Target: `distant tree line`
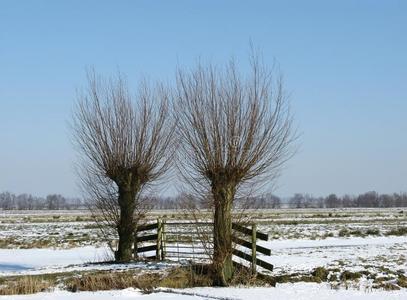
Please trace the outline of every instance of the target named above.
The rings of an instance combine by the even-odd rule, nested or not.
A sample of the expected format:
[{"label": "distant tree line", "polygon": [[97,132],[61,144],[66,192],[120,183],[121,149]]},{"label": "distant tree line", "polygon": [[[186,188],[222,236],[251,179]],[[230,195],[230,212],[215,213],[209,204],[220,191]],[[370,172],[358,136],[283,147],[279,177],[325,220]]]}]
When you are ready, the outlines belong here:
[{"label": "distant tree line", "polygon": [[0,195],[0,209],[5,210],[64,210],[79,209],[84,208],[84,202],[79,198],[67,198],[61,195],[57,194],[50,194],[45,197],[40,197],[34,196],[30,194],[21,194],[17,195],[9,192],[2,192]]},{"label": "distant tree line", "polygon": [[[244,201],[246,206],[248,202],[250,208],[265,209],[292,208],[378,208],[401,207],[407,207],[407,193],[379,194],[377,192],[371,191],[355,196],[349,195],[339,196],[332,194],[325,197],[315,197],[308,194],[296,193],[292,197],[283,200],[279,197],[273,194],[268,194],[261,196],[252,198]],[[58,194],[51,194],[44,197],[39,197],[28,194],[21,194],[17,195],[9,192],[2,192],[0,195],[0,210],[68,210],[81,209],[85,208],[84,201],[80,198],[67,198]],[[144,203],[151,209],[161,210],[182,209],[185,202],[185,197],[189,197],[192,195],[181,194],[170,197],[151,196],[144,198]],[[207,208],[207,203],[203,201],[199,207],[203,209]],[[235,206],[240,205],[237,200]]]},{"label": "distant tree line", "polygon": [[331,194],[325,197],[314,197],[310,195],[298,193],[289,199],[288,204],[289,208],[376,208],[399,207],[407,207],[407,193],[379,194],[375,191],[371,191],[355,196],[350,195],[338,196],[335,194]]},{"label": "distant tree line", "polygon": [[[331,194],[325,197],[315,197],[311,195],[298,193],[287,199],[283,199],[273,194],[268,194],[261,196],[251,198],[242,202],[250,208],[265,209],[290,208],[370,208],[407,207],[407,193],[379,194],[375,191],[371,191],[356,196],[350,195],[338,196],[334,194]],[[152,197],[147,200],[152,209],[173,209],[182,208],[183,199],[188,195],[181,194],[174,197]],[[200,208],[204,209],[207,208],[205,202],[201,202]],[[234,206],[238,206],[240,202],[237,200]]]}]

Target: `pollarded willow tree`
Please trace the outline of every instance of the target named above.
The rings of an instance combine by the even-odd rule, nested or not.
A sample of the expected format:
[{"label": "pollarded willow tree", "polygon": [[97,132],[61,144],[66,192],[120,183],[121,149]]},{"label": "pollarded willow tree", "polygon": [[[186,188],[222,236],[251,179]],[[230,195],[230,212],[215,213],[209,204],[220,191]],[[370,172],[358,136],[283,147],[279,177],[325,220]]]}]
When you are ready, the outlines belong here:
[{"label": "pollarded willow tree", "polygon": [[119,237],[118,249],[115,254],[116,261],[127,262],[132,259],[132,247],[134,240],[134,231],[139,217],[143,208],[140,201],[141,192],[162,177],[168,170],[174,155],[174,136],[175,124],[169,110],[169,92],[161,85],[157,85],[153,88],[144,82],[140,83],[138,91],[135,96],[131,96],[126,82],[120,74],[117,77],[105,80],[91,71],[88,76],[88,89],[79,96],[73,118],[73,137],[76,143],[81,160],[81,177],[84,189],[88,194],[92,207],[105,223],[115,228]]},{"label": "pollarded willow tree", "polygon": [[175,98],[178,121],[178,135],[180,143],[180,174],[200,196],[209,194],[214,213],[213,244],[214,285],[228,285],[233,275],[232,252],[232,210],[236,198],[249,191],[256,191],[262,184],[269,185],[279,174],[282,166],[294,153],[292,145],[296,138],[287,98],[283,89],[282,77],[278,75],[274,78],[272,70],[262,63],[257,56],[252,56],[250,73],[246,77],[239,73],[233,61],[221,70],[212,65],[206,66],[199,65],[191,71],[179,70],[177,74],[177,86]]}]

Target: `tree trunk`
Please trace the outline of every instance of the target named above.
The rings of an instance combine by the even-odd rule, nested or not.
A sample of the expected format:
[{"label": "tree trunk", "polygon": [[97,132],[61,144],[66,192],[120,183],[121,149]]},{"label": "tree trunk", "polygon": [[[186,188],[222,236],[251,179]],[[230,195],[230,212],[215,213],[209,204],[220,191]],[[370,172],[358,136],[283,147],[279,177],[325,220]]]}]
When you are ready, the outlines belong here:
[{"label": "tree trunk", "polygon": [[132,246],[134,242],[134,217],[135,203],[136,189],[128,189],[119,187],[119,198],[118,200],[120,208],[120,217],[119,224],[118,228],[119,240],[118,250],[115,257],[117,262],[130,262],[132,259]]},{"label": "tree trunk", "polygon": [[216,187],[212,189],[215,204],[214,223],[214,244],[213,265],[215,274],[214,275],[214,286],[227,286],[232,278],[233,274],[232,250],[232,214],[231,216],[234,193],[234,189],[229,187],[222,187],[218,188]]}]

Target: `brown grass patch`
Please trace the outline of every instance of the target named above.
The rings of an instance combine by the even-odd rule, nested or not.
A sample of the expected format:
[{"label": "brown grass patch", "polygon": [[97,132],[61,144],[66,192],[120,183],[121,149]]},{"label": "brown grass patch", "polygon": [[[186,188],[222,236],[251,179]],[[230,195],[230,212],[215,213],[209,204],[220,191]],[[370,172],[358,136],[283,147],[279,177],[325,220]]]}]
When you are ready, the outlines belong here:
[{"label": "brown grass patch", "polygon": [[208,267],[203,265],[194,265],[196,266],[183,267],[175,268],[169,271],[167,275],[162,278],[158,284],[158,286],[162,287],[175,288],[185,288],[203,286],[212,286],[212,280],[210,275],[210,271]]},{"label": "brown grass patch", "polygon": [[93,291],[104,290],[123,289],[131,287],[137,288],[143,290],[150,290],[155,287],[155,283],[159,276],[158,274],[151,274],[141,275],[136,277],[132,272],[102,272],[98,273],[86,274],[84,275],[70,278],[65,281],[66,288],[70,291],[74,292],[81,291]]},{"label": "brown grass patch", "polygon": [[385,234],[387,235],[391,235],[400,236],[407,235],[407,227],[398,227],[398,228],[390,230],[390,231]]},{"label": "brown grass patch", "polygon": [[22,277],[17,277],[12,280],[6,280],[2,283],[2,287],[0,287],[0,295],[5,295],[26,294],[31,294],[46,291],[51,289],[55,284],[54,280],[50,280],[43,277],[33,276],[20,276]]},{"label": "brown grass patch", "polygon": [[407,277],[404,275],[400,274],[398,278],[397,283],[400,287],[405,288],[407,288]]},{"label": "brown grass patch", "polygon": [[102,290],[123,289],[131,287],[139,289],[145,292],[151,292],[155,287],[183,288],[199,286],[210,286],[212,282],[209,276],[195,267],[191,266],[192,267],[180,267],[171,269],[164,274],[154,273],[149,273],[137,275],[132,272],[101,272],[86,274],[70,278],[65,281],[65,285],[68,290],[73,292],[80,291],[95,291]]}]

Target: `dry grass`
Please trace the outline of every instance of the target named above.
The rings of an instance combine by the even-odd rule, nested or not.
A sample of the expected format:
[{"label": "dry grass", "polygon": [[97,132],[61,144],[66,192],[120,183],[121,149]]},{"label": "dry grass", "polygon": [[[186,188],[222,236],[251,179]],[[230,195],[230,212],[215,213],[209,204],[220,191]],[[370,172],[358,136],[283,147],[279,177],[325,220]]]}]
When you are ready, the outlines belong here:
[{"label": "dry grass", "polygon": [[[27,294],[50,290],[58,285],[72,292],[83,291],[116,290],[132,287],[141,290],[146,293],[151,293],[156,287],[171,288],[187,288],[205,286],[212,286],[212,273],[210,265],[194,265],[190,266],[176,267],[164,272],[136,273],[132,271],[117,272],[105,271],[77,273],[64,273],[44,275],[24,276],[16,276],[5,278],[0,278],[0,295]],[[367,271],[357,272],[341,271],[338,269],[326,269],[322,267],[318,267],[308,274],[295,273],[286,275],[274,276],[273,277],[261,274],[253,275],[248,267],[236,266],[233,280],[231,285],[262,286],[274,286],[278,283],[293,282],[329,282],[333,281],[344,284],[358,281],[363,275],[372,278]],[[397,283],[392,281],[393,277],[376,279],[374,288],[395,289],[398,287],[407,287],[407,280],[405,276],[401,274],[395,277]]]},{"label": "dry grass", "polygon": [[204,265],[195,265],[195,266],[175,268],[175,269],[169,271],[167,275],[163,277],[159,283],[159,287],[178,288],[183,288],[203,286],[212,286],[212,280],[210,274],[210,270]]},{"label": "dry grass", "polygon": [[93,291],[104,290],[123,289],[131,287],[138,288],[142,290],[149,290],[155,287],[154,284],[160,275],[156,274],[152,274],[136,276],[131,272],[99,272],[97,273],[87,274],[80,276],[70,278],[65,281],[66,288],[70,291],[74,292],[81,291]]},{"label": "dry grass", "polygon": [[28,294],[31,294],[46,291],[52,289],[56,283],[54,281],[43,277],[35,276],[20,276],[22,277],[17,277],[12,280],[5,280],[2,284],[0,288],[0,295]]},{"label": "dry grass", "polygon": [[398,285],[403,288],[407,288],[407,277],[404,275],[400,274],[398,279],[397,282]]},{"label": "dry grass", "polygon": [[391,235],[400,236],[407,235],[407,227],[398,227],[398,228],[390,230],[390,231],[385,234],[387,235]]},{"label": "dry grass", "polygon": [[133,271],[117,272],[104,271],[92,272],[88,272],[80,274],[68,273],[62,273],[45,275],[17,276],[6,277],[0,278],[0,295],[31,294],[51,290],[58,285],[72,292],[83,291],[91,291],[108,290],[123,289],[131,287],[139,289],[147,293],[158,287],[177,288],[183,288],[199,286],[210,286],[212,281],[206,267],[192,266],[187,267],[180,267],[171,269],[164,273],[147,273],[137,274]]},{"label": "dry grass", "polygon": [[346,281],[349,280],[354,281],[360,279],[363,275],[363,273],[361,272],[353,272],[345,270],[345,271],[341,273],[340,278],[342,281]]},{"label": "dry grass", "polygon": [[191,267],[180,267],[169,270],[166,274],[150,273],[136,275],[131,272],[116,272],[112,273],[102,272],[93,273],[69,278],[70,279],[65,280],[65,285],[68,290],[73,292],[80,291],[95,291],[102,290],[123,289],[131,287],[139,289],[145,292],[151,292],[155,287],[183,288],[199,286],[210,286],[212,282],[210,278],[207,274],[199,273],[198,269]]}]

